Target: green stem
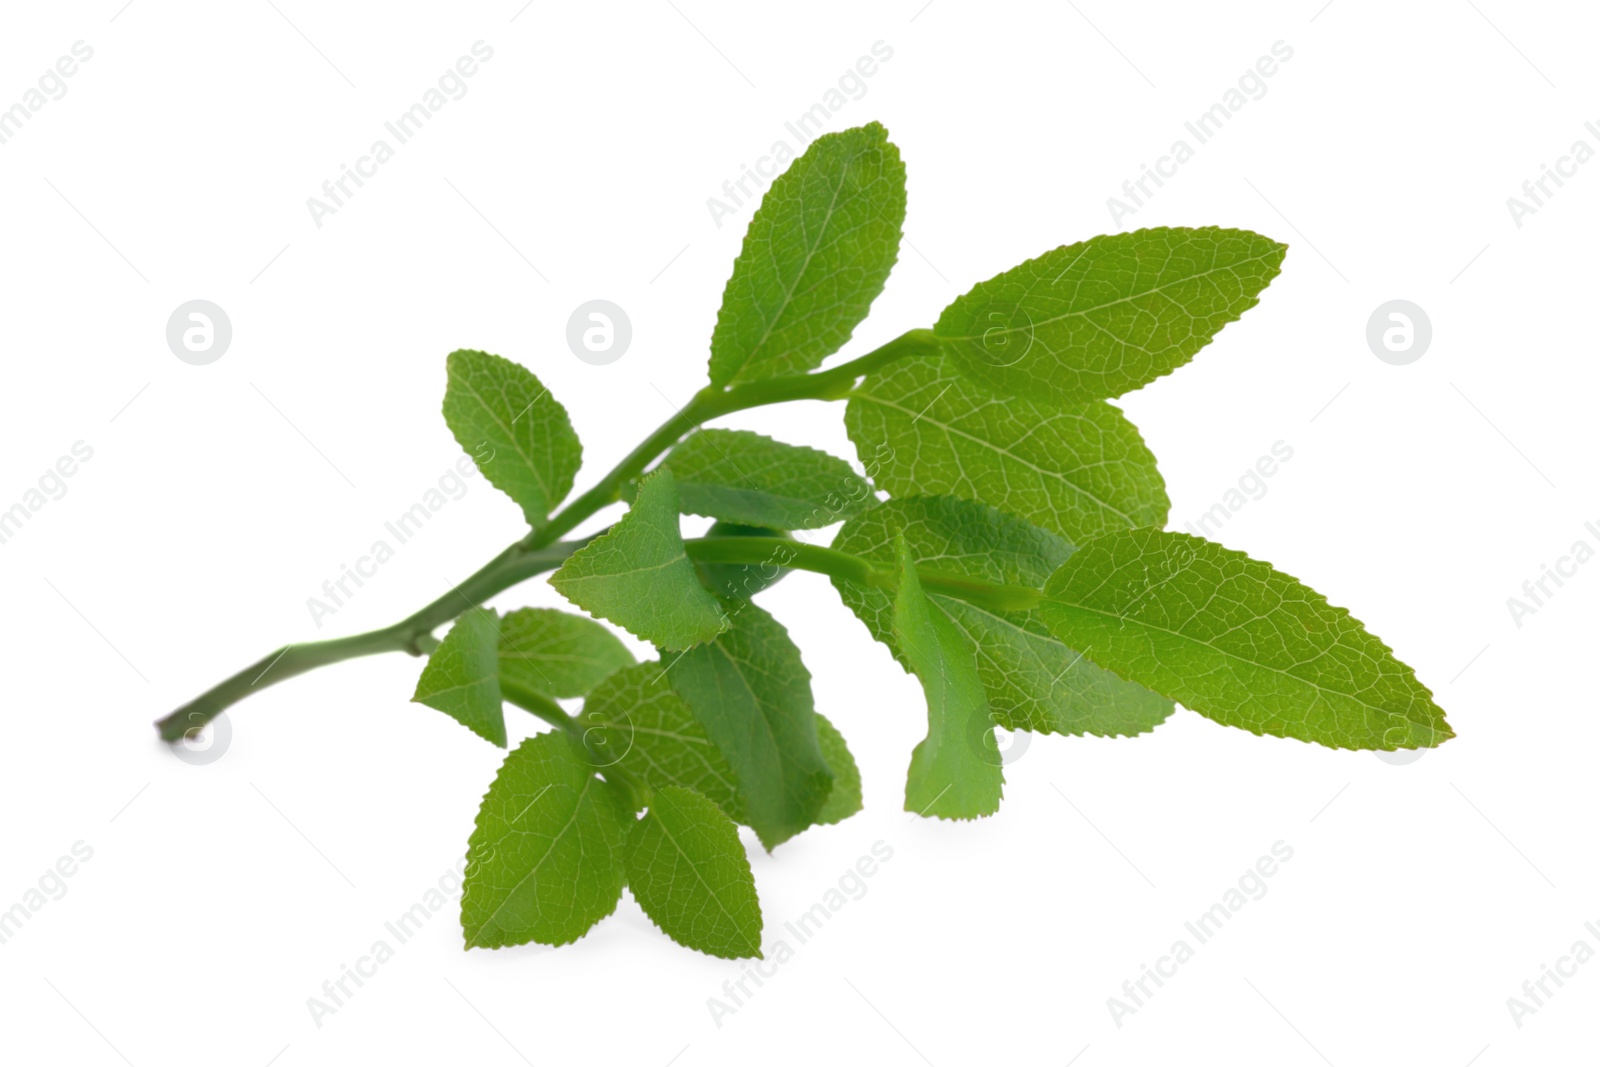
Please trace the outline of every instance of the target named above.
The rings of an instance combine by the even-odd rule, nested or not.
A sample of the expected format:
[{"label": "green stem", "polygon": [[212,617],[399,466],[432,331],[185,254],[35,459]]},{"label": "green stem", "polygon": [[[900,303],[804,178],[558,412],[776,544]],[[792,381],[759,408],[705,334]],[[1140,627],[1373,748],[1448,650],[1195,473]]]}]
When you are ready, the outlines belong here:
[{"label": "green stem", "polygon": [[696,393],[689,403],[642,442],[596,484],[531,533],[521,543],[534,549],[553,543],[596,512],[619,499],[623,486],[643,473],[647,466],[694,428],[714,418],[751,408],[804,399],[831,400],[844,399],[861,377],[899,358],[937,353],[940,345],[931,330],[921,329],[906,332],[872,352],[825,371],[771,378],[723,389],[709,386]]},{"label": "green stem", "polygon": [[602,751],[589,738],[589,734],[577,719],[567,713],[553,700],[513,679],[502,676],[499,680],[502,699],[565,731],[579,743],[595,768],[616,784],[626,789],[641,807],[648,798],[642,784],[620,766],[617,758],[608,758],[610,754]]},{"label": "green stem", "polygon": [[585,732],[580,724],[553,700],[513,679],[502,675],[499,680],[501,695],[508,702],[565,731],[582,744],[585,740]]},{"label": "green stem", "polygon": [[338,639],[287,645],[238,672],[157,722],[161,738],[172,742],[201,727],[230,706],[264,688],[318,668],[362,656],[398,650],[421,656],[437,644],[430,632],[493,595],[534,575],[555,569],[584,542],[580,540],[563,542],[537,550],[524,550],[519,544],[509,547],[452,590],[401,621],[381,629]]},{"label": "green stem", "polygon": [[235,674],[157,722],[161,737],[171,742],[199,728],[233,704],[264,687],[326,665],[380,652],[404,651],[421,656],[433,630],[512,585],[556,567],[584,542],[559,539],[604,507],[618,500],[623,486],[640,475],[657,458],[692,429],[712,418],[755,407],[801,399],[831,400],[846,397],[858,379],[898,358],[937,353],[939,344],[929,329],[911,330],[870,353],[825,371],[772,378],[726,388],[706,387],[592,487],[450,591],[402,621],[376,631],[335,640],[288,645]]},{"label": "green stem", "polygon": [[738,536],[732,537],[713,536],[685,540],[686,553],[694,560],[792,568],[815,572],[882,589],[892,590],[897,582],[893,570],[880,570],[866,559],[827,547],[807,544],[785,537]]},{"label": "green stem", "polygon": [[[870,560],[831,548],[806,544],[783,537],[706,537],[684,541],[687,554],[695,560],[778,566],[810,571],[885,590],[895,590],[898,579],[894,567],[880,567]],[[950,574],[936,569],[917,567],[918,578],[925,590],[951,596],[990,610],[1009,611],[1027,610],[1037,605],[1042,598],[1041,591],[1029,587],[990,583]]]}]

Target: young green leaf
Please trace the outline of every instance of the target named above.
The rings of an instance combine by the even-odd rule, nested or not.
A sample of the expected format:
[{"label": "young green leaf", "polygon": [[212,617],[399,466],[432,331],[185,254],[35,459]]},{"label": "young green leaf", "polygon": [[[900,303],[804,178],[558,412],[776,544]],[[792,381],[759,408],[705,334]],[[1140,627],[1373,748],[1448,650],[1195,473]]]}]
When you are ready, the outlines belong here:
[{"label": "young green leaf", "polygon": [[932,815],[947,819],[969,819],[997,812],[1002,796],[1003,778],[1001,762],[985,740],[992,736],[993,723],[971,643],[945,617],[932,610],[923,592],[912,555],[903,537],[898,537],[896,546],[901,575],[892,615],[895,638],[923,687],[928,705],[929,734],[913,750],[906,789],[906,810],[923,816]]},{"label": "young green leaf", "polygon": [[672,450],[663,463],[673,471],[682,511],[729,522],[789,530],[821,528],[832,524],[874,503],[872,487],[839,458],[812,448],[785,444],[753,432],[713,429],[698,431]]},{"label": "young green leaf", "polygon": [[[1053,635],[1036,610],[1002,611],[984,608],[947,595],[925,591],[929,605],[969,639],[995,722],[1010,730],[1126,737],[1150,731],[1172,714],[1173,702],[1104,670]],[[982,504],[949,497],[909,497],[889,501],[844,523],[832,547],[873,561],[894,564],[896,533],[902,533],[915,563],[953,576],[991,583],[1039,588],[1073,552],[1072,546],[1055,535]],[[893,598],[883,590],[835,578],[841,599],[909,670],[909,661],[892,637]]]},{"label": "young green leaf", "polygon": [[538,526],[571,489],[581,462],[581,446],[564,409],[529,370],[505,358],[480,351],[460,350],[447,356],[447,385],[443,415],[458,443],[471,455],[488,480],[519,504],[529,525]]},{"label": "young green leaf", "polygon": [[1278,273],[1287,246],[1246,230],[1158,228],[1102,236],[1053,250],[973,287],[945,309],[935,327],[967,372],[1007,396],[1026,396],[1057,404],[1072,404],[1118,396],[1140,387],[1186,363],[1224,327],[1256,304],[1260,293]]},{"label": "young green leaf", "polygon": [[458,618],[442,642],[431,654],[418,681],[412,700],[445,713],[495,745],[505,748],[507,741],[497,662],[500,621],[493,611],[474,607]]},{"label": "young green leaf", "polygon": [[685,553],[679,526],[679,507],[672,471],[662,468],[643,479],[632,507],[617,524],[568,558],[550,579],[551,584],[574,604],[668,650],[680,650],[712,639],[728,625],[718,601],[697,580],[694,568]]},{"label": "young green leaf", "polygon": [[1102,400],[1055,408],[1025,399],[1004,399],[961,375],[951,358],[906,359],[866,378],[851,397],[846,410],[846,428],[863,462],[873,464],[875,484],[894,496],[952,495],[991,505],[1076,542],[1114,529],[1165,523],[1169,502],[1155,460],[1134,426],[1116,408]]},{"label": "young green leaf", "polygon": [[1454,735],[1429,691],[1391,651],[1348,613],[1295,579],[1244,554],[1187,534],[1141,529],[1110,534],[1082,546],[1046,583],[1040,611],[1051,631],[1097,663],[1224,724],[1338,748],[1394,750],[1436,746]]},{"label": "young green leaf", "polygon": [[815,818],[817,825],[829,825],[838,823],[862,810],[863,801],[860,771],[842,736],[829,720],[817,713],[816,726],[819,745],[826,761],[833,774],[833,783],[826,802]]},{"label": "young green leaf", "polygon": [[557,946],[575,941],[616,908],[624,881],[624,845],[634,820],[627,804],[615,787],[597,777],[581,746],[562,731],[530,737],[507,756],[482,802],[470,841],[460,914],[467,947],[501,947],[532,942]]},{"label": "young green leaf", "polygon": [[683,698],[736,773],[749,822],[768,851],[813,824],[831,789],[831,773],[819,746],[809,673],[785,628],[760,607],[746,601],[730,614],[731,627],[713,642],[696,647],[670,660],[666,669],[671,686]]},{"label": "young green leaf", "polygon": [[635,663],[634,657],[614,634],[593,620],[555,609],[525,608],[508,613],[500,622],[498,661],[500,674],[552,699],[581,697],[614,672]]},{"label": "young green leaf", "polygon": [[848,340],[881,290],[896,259],[905,211],[905,171],[897,150],[880,124],[874,123],[820,137],[770,186],[751,222],[724,293],[711,345],[710,380],[717,387],[811,370]]},{"label": "young green leaf", "polygon": [[[705,587],[721,597],[737,600],[746,600],[777,582],[788,573],[788,569],[770,561],[763,563],[737,563],[694,560],[696,572]],[[719,520],[707,530],[707,537],[787,537],[787,532],[781,529],[724,522]]]},{"label": "young green leaf", "polygon": [[680,944],[714,956],[731,959],[761,956],[760,943],[762,920],[750,864],[735,825],[717,805],[695,792],[669,785],[655,794],[648,813],[631,830],[626,861],[629,887],[641,907],[658,927]]},{"label": "young green leaf", "polygon": [[655,791],[675,785],[708,797],[738,823],[746,820],[734,771],[684,701],[673,691],[659,662],[652,661],[624,668],[598,684],[588,696],[579,719],[591,749],[603,764],[617,766]]}]

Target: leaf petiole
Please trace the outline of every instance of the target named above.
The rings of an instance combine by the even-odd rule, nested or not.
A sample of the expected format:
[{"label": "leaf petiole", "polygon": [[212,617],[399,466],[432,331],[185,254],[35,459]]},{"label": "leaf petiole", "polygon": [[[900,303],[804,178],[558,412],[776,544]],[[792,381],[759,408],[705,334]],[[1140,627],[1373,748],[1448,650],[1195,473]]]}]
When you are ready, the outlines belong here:
[{"label": "leaf petiole", "polygon": [[[867,559],[832,548],[804,543],[787,538],[738,536],[685,539],[687,556],[695,560],[784,567],[810,571],[884,590],[894,590],[898,582],[897,571],[879,568]],[[1021,586],[989,583],[918,567],[918,577],[926,590],[960,599],[977,606],[1000,611],[1020,611],[1035,607],[1043,597],[1039,590]]]}]

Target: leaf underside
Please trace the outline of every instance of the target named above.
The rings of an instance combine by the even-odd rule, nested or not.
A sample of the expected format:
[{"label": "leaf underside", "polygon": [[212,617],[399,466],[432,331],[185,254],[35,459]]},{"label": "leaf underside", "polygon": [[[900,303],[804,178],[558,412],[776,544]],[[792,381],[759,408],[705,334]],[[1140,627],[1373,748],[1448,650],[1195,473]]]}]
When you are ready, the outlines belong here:
[{"label": "leaf underside", "polygon": [[991,743],[994,725],[971,642],[930,606],[923,592],[910,551],[903,538],[896,538],[900,577],[892,615],[894,636],[923,687],[928,704],[928,734],[913,750],[906,787],[906,811],[949,819],[967,819],[994,814],[1001,801],[1003,782],[1001,762]]},{"label": "leaf underside", "polygon": [[843,737],[831,722],[819,713],[816,717],[816,727],[819,745],[833,777],[832,786],[825,803],[814,819],[818,825],[835,824],[861,811],[863,805],[861,773]]},{"label": "leaf underside", "polygon": [[474,607],[459,617],[438,647],[431,653],[411,699],[445,713],[495,745],[504,748],[507,744],[497,656],[500,621],[493,611]]},{"label": "leaf underside", "polygon": [[[979,672],[996,722],[1007,729],[1078,735],[1129,736],[1150,731],[1172,714],[1173,702],[1103,669],[1053,635],[1037,611],[1003,611],[982,607],[940,593],[925,593],[929,606],[963,634],[975,650]],[[992,583],[1040,588],[1074,549],[1057,536],[985,505],[949,497],[911,497],[892,500],[843,524],[832,547],[892,566],[896,533],[902,533],[915,563],[947,574]],[[834,578],[841,599],[908,670],[909,661],[893,639],[893,600],[889,592]]]},{"label": "leaf underside", "polygon": [[729,606],[730,628],[715,640],[668,659],[667,673],[671,686],[685,702],[736,773],[749,824],[769,850],[813,824],[831,789],[831,773],[819,746],[809,673],[785,628],[759,606],[746,602]]},{"label": "leaf underside", "polygon": [[791,530],[824,528],[874,503],[871,486],[839,458],[816,449],[782,443],[753,432],[713,429],[699,431],[674,448],[663,463],[672,470],[683,512],[739,524]]}]

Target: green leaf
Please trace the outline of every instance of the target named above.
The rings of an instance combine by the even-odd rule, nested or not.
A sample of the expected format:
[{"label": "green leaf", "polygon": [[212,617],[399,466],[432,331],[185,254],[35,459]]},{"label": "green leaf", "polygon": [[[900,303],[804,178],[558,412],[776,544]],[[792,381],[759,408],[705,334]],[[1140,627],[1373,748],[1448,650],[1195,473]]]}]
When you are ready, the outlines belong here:
[{"label": "green leaf", "polygon": [[768,851],[813,824],[831,789],[831,773],[819,746],[809,674],[785,628],[755,603],[730,604],[730,628],[713,642],[696,647],[668,661],[668,681],[693,712],[736,773],[749,822]]},{"label": "green leaf", "polygon": [[507,756],[482,802],[470,841],[460,910],[467,947],[501,947],[533,941],[552,946],[573,942],[616,908],[624,881],[624,847],[634,818],[617,788],[597,778],[580,745],[562,731],[530,737]]},{"label": "green leaf", "polygon": [[874,503],[872,486],[854,472],[844,460],[815,449],[782,443],[753,432],[713,429],[698,431],[672,450],[662,465],[670,467],[678,487],[681,511],[740,524],[790,530],[824,528]]},{"label": "green leaf", "polygon": [[863,462],[870,463],[876,485],[894,496],[950,495],[986,503],[1077,542],[1114,529],[1165,524],[1169,503],[1155,460],[1135,428],[1115,406],[1099,401],[1062,408],[999,396],[962,377],[950,358],[906,359],[866,378],[852,395],[846,410],[846,428]]},{"label": "green leaf", "polygon": [[[1173,702],[1099,667],[1052,634],[1037,610],[999,612],[938,593],[925,593],[929,605],[969,639],[995,722],[1008,729],[1077,735],[1130,736],[1149,731],[1172,714]],[[895,563],[895,535],[902,532],[915,563],[952,576],[999,584],[1039,588],[1074,551],[1071,545],[1053,534],[981,504],[949,497],[910,497],[890,501],[843,524],[832,547],[876,562]],[[909,670],[909,661],[893,640],[893,602],[889,592],[834,578],[842,600]]]},{"label": "green leaf", "polygon": [[771,186],[751,222],[725,290],[711,344],[710,380],[717,387],[811,370],[844,345],[881,290],[896,259],[905,211],[905,172],[898,153],[881,124],[873,124],[819,137]]},{"label": "green leaf", "polygon": [[635,663],[634,657],[614,634],[595,621],[553,608],[524,608],[509,613],[500,622],[498,662],[500,675],[553,699],[582,697],[613,672]]},{"label": "green leaf", "polygon": [[1118,396],[1142,386],[1186,363],[1224,327],[1257,303],[1258,296],[1279,271],[1287,246],[1247,230],[1160,228],[1100,236],[1051,251],[977,285],[946,308],[934,329],[946,341],[966,372],[1007,396],[1025,396],[1056,404],[1072,404]]},{"label": "green leaf", "polygon": [[684,549],[679,526],[679,509],[672,471],[662,468],[643,479],[632,507],[616,525],[568,558],[550,579],[551,584],[574,604],[668,650],[680,650],[712,639],[728,625],[716,598],[700,584]]},{"label": "green leaf", "polygon": [[1000,758],[990,742],[994,725],[971,643],[943,615],[933,610],[923,592],[912,555],[903,537],[896,538],[900,577],[893,613],[893,632],[923,687],[927,699],[929,727],[927,736],[913,749],[906,790],[906,811],[948,819],[967,819],[993,814],[1001,802],[1003,777]]},{"label": "green leaf", "polygon": [[[780,580],[789,572],[787,568],[770,563],[762,564],[751,564],[701,560],[694,560],[696,571],[703,585],[720,596],[738,600],[746,600]],[[707,537],[788,537],[787,531],[767,527],[753,526],[717,521],[707,530]]]},{"label": "green leaf", "polygon": [[510,360],[480,351],[460,350],[448,355],[444,417],[458,443],[471,455],[488,480],[519,504],[529,525],[538,526],[571,489],[581,462],[581,447],[565,410],[531,372]]},{"label": "green leaf", "polygon": [[842,736],[829,720],[819,713],[816,717],[816,727],[819,745],[826,761],[833,774],[833,783],[826,802],[815,818],[816,824],[825,825],[838,823],[862,810],[863,803],[860,771]]},{"label": "green leaf", "polygon": [[1083,545],[1046,583],[1041,613],[1053,632],[1101,665],[1228,726],[1341,748],[1394,750],[1436,746],[1454,735],[1429,692],[1391,651],[1348,613],[1292,577],[1246,555],[1185,534],[1143,528],[1111,534]]},{"label": "green leaf", "polygon": [[493,611],[474,607],[458,618],[440,645],[432,652],[416,686],[412,699],[447,714],[493,744],[505,748],[507,742],[497,660],[500,621]]},{"label": "green leaf", "polygon": [[661,663],[652,661],[621,669],[593,688],[579,717],[591,750],[603,764],[617,766],[655,791],[674,785],[691,790],[712,800],[736,821],[744,822],[743,805],[733,770],[684,701],[672,690]]},{"label": "green leaf", "polygon": [[630,889],[643,910],[661,930],[681,944],[713,956],[732,959],[759,956],[762,919],[750,865],[735,825],[716,804],[694,792],[671,785],[655,793],[649,812],[633,827],[628,845],[626,866]]}]

